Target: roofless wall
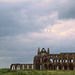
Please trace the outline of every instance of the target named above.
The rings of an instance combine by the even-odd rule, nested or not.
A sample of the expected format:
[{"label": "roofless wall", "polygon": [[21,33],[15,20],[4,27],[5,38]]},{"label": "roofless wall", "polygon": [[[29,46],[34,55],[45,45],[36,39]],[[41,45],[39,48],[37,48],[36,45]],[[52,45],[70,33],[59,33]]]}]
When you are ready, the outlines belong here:
[{"label": "roofless wall", "polygon": [[41,51],[39,47],[38,50],[38,51],[36,56],[34,57],[33,64],[11,64],[10,69],[15,70],[29,69],[43,70],[75,70],[75,53],[66,53],[54,54],[50,54],[49,47],[46,51],[45,48],[41,48],[43,49]]}]

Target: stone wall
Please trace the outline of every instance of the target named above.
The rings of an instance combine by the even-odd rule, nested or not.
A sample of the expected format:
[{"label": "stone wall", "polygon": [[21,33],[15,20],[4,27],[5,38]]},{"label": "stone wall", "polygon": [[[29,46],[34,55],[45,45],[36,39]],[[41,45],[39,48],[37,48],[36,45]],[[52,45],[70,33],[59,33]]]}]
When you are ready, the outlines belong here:
[{"label": "stone wall", "polygon": [[11,64],[10,69],[13,70],[20,70],[29,69],[33,69],[33,66],[35,65],[31,64]]},{"label": "stone wall", "polygon": [[75,70],[75,53],[66,53],[54,54],[50,54],[49,47],[46,51],[45,48],[42,48],[41,52],[39,47],[38,50],[38,52],[36,56],[34,57],[33,64],[11,64],[10,69],[13,70],[17,70],[30,69],[43,70]]},{"label": "stone wall", "polygon": [[34,67],[35,69],[39,69],[40,71],[40,69],[47,70],[75,70],[75,53],[65,53],[55,54],[51,54],[47,53],[49,52],[49,47],[47,52],[44,48],[40,51],[40,48],[38,51],[38,55],[34,57]]}]

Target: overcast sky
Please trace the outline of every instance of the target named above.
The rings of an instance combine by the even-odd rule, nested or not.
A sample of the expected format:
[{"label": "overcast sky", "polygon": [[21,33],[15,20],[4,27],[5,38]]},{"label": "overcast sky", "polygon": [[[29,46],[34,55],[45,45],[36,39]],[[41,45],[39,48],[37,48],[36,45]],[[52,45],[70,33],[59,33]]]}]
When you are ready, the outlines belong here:
[{"label": "overcast sky", "polygon": [[45,49],[49,48],[50,49],[50,53],[54,53],[69,52],[75,52],[75,0],[0,0],[0,68],[8,68],[13,63],[33,63],[33,59],[34,57],[37,53],[38,47],[40,47],[40,49],[45,48]]}]

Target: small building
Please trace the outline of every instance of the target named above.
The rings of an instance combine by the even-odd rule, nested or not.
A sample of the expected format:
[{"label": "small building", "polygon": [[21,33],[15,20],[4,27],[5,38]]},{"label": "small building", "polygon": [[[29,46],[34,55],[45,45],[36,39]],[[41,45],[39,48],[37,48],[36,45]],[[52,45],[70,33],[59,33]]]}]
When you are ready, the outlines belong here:
[{"label": "small building", "polygon": [[15,70],[29,69],[43,70],[75,70],[75,53],[66,53],[54,54],[50,54],[49,47],[46,51],[45,48],[41,48],[43,49],[41,51],[39,47],[38,49],[38,52],[36,56],[34,57],[33,64],[11,64],[10,69]]}]

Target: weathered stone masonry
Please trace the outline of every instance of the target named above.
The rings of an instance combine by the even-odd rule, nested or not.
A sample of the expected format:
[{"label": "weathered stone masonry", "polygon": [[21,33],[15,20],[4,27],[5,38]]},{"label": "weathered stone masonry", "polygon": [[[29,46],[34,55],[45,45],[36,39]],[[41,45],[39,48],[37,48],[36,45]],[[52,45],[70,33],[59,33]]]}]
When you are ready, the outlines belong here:
[{"label": "weathered stone masonry", "polygon": [[17,69],[16,70],[26,69],[30,69],[43,70],[75,70],[75,53],[66,53],[54,54],[50,54],[49,49],[48,47],[47,52],[44,47],[41,51],[40,48],[38,48],[38,52],[36,56],[34,57],[33,64],[11,64],[10,68],[13,70]]},{"label": "weathered stone masonry", "polygon": [[13,70],[18,70],[29,69],[33,69],[33,64],[11,64],[10,69]]}]

